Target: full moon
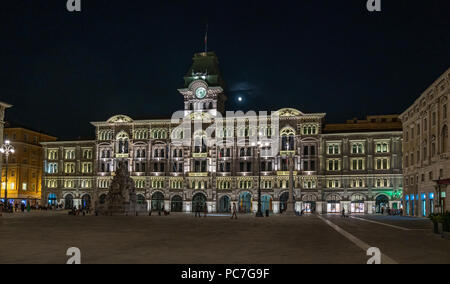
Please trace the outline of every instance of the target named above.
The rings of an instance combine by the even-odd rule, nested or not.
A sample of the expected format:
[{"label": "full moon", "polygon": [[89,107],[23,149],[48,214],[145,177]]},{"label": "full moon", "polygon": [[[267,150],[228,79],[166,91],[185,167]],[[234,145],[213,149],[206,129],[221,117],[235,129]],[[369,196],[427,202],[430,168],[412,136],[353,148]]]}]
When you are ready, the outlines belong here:
[{"label": "full moon", "polygon": [[241,102],[243,101],[243,98],[242,97],[238,97],[238,101]]}]

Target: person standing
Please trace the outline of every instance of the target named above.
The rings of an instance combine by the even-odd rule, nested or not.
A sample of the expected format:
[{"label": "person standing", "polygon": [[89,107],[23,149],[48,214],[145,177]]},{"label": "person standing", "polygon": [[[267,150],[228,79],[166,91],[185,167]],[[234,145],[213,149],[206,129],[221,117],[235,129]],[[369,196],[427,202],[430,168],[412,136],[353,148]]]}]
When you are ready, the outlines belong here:
[{"label": "person standing", "polygon": [[207,211],[208,213],[207,206],[205,203],[204,208],[204,218],[208,217],[207,216]]},{"label": "person standing", "polygon": [[345,217],[345,209],[342,209],[342,213],[341,217]]},{"label": "person standing", "polygon": [[233,211],[231,219],[235,218],[236,220],[237,218],[237,212],[236,203],[233,203],[233,206],[232,213]]}]

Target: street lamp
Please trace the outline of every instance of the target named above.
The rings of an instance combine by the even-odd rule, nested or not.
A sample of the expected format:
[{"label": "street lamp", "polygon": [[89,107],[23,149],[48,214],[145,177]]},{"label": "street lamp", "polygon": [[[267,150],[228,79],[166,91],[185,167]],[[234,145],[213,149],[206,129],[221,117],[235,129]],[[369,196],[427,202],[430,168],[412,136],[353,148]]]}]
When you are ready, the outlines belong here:
[{"label": "street lamp", "polygon": [[0,153],[4,154],[6,157],[6,170],[5,177],[6,175],[5,182],[5,210],[7,205],[8,207],[7,186],[8,188],[8,165],[9,155],[15,153],[15,150],[13,146],[11,145],[9,140],[6,140],[2,146],[0,148]]},{"label": "street lamp", "polygon": [[255,216],[258,217],[264,217],[263,212],[262,214],[261,189],[261,149],[265,147],[267,147],[270,145],[267,143],[264,144],[260,141],[256,142],[258,143],[252,143],[252,144],[253,147],[257,146],[258,160],[258,207],[257,212]]}]

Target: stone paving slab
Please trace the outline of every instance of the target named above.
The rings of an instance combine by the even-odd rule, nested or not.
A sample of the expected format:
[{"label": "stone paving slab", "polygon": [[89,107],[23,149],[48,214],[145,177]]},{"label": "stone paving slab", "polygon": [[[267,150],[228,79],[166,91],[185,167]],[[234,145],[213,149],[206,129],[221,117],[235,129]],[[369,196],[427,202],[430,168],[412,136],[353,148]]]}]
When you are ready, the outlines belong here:
[{"label": "stone paving slab", "polygon": [[326,218],[343,229],[369,244],[380,249],[382,253],[386,253],[390,257],[399,263],[407,264],[426,263],[450,263],[450,242],[441,238],[440,236],[432,233],[432,229],[427,220],[418,219],[414,220],[398,216],[394,218],[391,217],[387,218],[383,216],[364,216],[363,218],[374,220],[381,223],[385,222],[393,225],[410,228],[412,230],[403,230],[379,224],[370,223],[365,221],[351,218],[342,218],[339,216],[326,216]]},{"label": "stone paving slab", "polygon": [[[67,262],[66,250],[70,247],[77,247],[81,249],[83,263],[156,263],[201,264],[229,263],[233,264],[340,263],[366,263],[368,258],[362,250],[337,232],[316,216],[290,217],[274,215],[268,218],[256,218],[252,215],[240,215],[238,220],[232,220],[228,217],[220,216],[199,219],[187,214],[173,214],[169,216],[141,216],[137,217],[125,216],[68,216],[66,212],[34,212],[0,216],[0,240],[2,247],[0,254],[0,263],[63,263]],[[384,226],[354,219],[343,219],[337,216],[324,216],[367,243],[378,246],[399,263],[450,263],[450,242],[439,239],[431,234],[431,230],[407,232]]]},{"label": "stone paving slab", "polygon": [[239,216],[239,220],[231,220],[227,217],[212,217],[197,219],[188,215],[127,217],[81,216],[76,217],[58,214],[54,216],[39,216],[24,218],[10,217],[1,219],[0,237],[4,248],[0,256],[0,263],[63,263],[68,260],[65,254],[68,247],[80,247],[84,263],[190,263],[194,264],[227,263],[245,264],[294,263],[365,263],[366,257],[362,251],[330,228],[316,217],[282,217],[256,218],[252,216]]}]

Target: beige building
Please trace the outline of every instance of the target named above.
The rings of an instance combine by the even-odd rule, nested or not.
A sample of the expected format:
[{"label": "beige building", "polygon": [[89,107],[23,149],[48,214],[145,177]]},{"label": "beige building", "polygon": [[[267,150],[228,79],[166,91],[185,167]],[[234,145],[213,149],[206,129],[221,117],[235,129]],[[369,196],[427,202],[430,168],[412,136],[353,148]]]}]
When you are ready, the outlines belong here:
[{"label": "beige building", "polygon": [[[450,189],[446,184],[450,183],[450,155],[448,130],[449,122],[450,71],[450,68],[438,78],[400,117],[403,124],[403,151],[404,173],[404,214],[414,216],[426,216],[441,209],[439,202],[440,200],[445,210],[450,210],[450,202],[444,200]],[[441,184],[440,189],[437,184]]]},{"label": "beige building", "polygon": [[[8,188],[8,198],[9,202],[18,204],[21,202],[25,204],[29,203],[33,205],[37,203],[41,198],[41,189],[43,168],[42,165],[44,160],[42,147],[40,143],[48,141],[56,141],[58,138],[18,126],[10,127],[7,123],[4,129],[4,139],[9,141],[14,148],[15,152],[9,156],[8,171],[8,183],[6,186],[6,168],[2,167],[1,184],[1,193],[2,199],[5,195],[5,188]],[[5,162],[5,156],[2,161]]]}]

